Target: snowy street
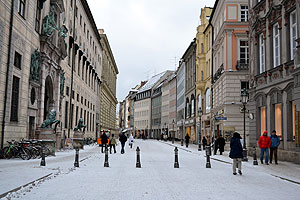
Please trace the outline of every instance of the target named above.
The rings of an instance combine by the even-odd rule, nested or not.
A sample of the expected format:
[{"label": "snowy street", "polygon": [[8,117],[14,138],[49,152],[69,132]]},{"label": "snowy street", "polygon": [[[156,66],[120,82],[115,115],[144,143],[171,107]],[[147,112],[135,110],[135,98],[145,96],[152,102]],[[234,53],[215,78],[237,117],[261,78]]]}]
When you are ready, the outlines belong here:
[{"label": "snowy street", "polygon": [[[113,200],[120,199],[215,199],[298,199],[300,195],[300,165],[279,161],[279,165],[263,165],[253,166],[251,157],[248,163],[242,163],[242,176],[232,174],[232,161],[228,156],[228,151],[223,155],[212,156],[210,169],[205,168],[206,160],[204,151],[198,152],[196,145],[192,145],[187,149],[178,143],[174,144],[179,147],[179,169],[174,169],[174,145],[168,142],[149,140],[136,140],[131,150],[126,142],[125,154],[120,154],[120,143],[117,147],[117,154],[109,154],[109,168],[104,168],[104,154],[100,153],[99,147],[95,145],[85,146],[85,150],[80,150],[80,168],[73,168],[75,150],[69,150],[57,153],[56,157],[46,158],[46,167],[39,167],[40,160],[31,160],[25,161],[16,159],[12,160],[0,160],[0,195],[45,176],[47,177],[26,186],[14,192],[9,193],[2,199],[109,199]],[[136,168],[136,146],[141,148],[141,162],[142,168]]]}]

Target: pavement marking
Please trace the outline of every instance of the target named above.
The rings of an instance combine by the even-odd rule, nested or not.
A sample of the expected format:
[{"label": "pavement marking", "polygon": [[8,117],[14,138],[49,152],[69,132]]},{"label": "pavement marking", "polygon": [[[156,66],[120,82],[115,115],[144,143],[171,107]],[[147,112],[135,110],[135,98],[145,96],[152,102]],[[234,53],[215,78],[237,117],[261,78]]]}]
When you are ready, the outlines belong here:
[{"label": "pavement marking", "polygon": [[300,185],[300,182],[299,182],[289,179],[279,176],[272,174],[270,175],[273,176],[277,178],[279,178],[286,181],[296,184]]},{"label": "pavement marking", "polygon": [[7,194],[18,191],[19,190],[22,188],[26,187],[27,186],[36,182],[37,181],[43,180],[52,175],[54,173],[50,173],[50,174],[44,176],[28,183],[24,185],[21,186],[9,191],[2,194],[0,194],[0,198],[2,198],[6,196]]},{"label": "pavement marking", "polygon": [[90,158],[92,156],[87,156],[89,157],[84,158],[81,160],[79,161],[81,162]]}]

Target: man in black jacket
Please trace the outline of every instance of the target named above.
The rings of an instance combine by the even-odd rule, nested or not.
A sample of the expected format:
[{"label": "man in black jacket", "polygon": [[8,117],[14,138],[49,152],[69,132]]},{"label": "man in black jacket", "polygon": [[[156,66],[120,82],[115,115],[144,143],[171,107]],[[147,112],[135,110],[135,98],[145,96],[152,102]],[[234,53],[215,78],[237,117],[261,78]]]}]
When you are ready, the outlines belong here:
[{"label": "man in black jacket", "polygon": [[121,154],[124,154],[125,153],[124,148],[125,144],[127,140],[127,138],[125,134],[123,133],[122,133],[119,139],[119,140],[121,143]]},{"label": "man in black jacket", "polygon": [[107,146],[108,138],[105,132],[103,132],[103,133],[100,138],[101,138],[101,142],[102,146],[101,152],[104,153],[103,148],[104,146],[106,150]]}]

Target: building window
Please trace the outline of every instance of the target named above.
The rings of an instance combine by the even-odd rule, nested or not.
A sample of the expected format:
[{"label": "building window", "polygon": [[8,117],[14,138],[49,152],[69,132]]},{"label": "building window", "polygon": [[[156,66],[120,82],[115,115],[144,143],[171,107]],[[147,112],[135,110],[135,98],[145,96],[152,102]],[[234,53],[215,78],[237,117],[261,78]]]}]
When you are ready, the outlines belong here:
[{"label": "building window", "polygon": [[21,69],[21,64],[22,56],[16,51],[15,50],[14,64],[14,66],[18,68],[19,69]]},{"label": "building window", "polygon": [[261,129],[260,132],[262,136],[263,133],[266,129],[266,108],[265,107],[261,107],[260,110],[261,117],[261,121],[260,126],[261,124]]},{"label": "building window", "polygon": [[241,6],[241,21],[243,22],[247,22],[248,20],[248,6]]},{"label": "building window", "polygon": [[66,86],[66,95],[69,96],[69,88],[70,87]]},{"label": "building window", "polygon": [[249,62],[249,52],[248,41],[240,41],[240,63],[243,64],[248,64]]},{"label": "building window", "polygon": [[194,116],[194,110],[195,112],[194,105],[195,103],[194,96],[191,101],[191,115]]},{"label": "building window", "polygon": [[65,107],[65,126],[63,127],[68,128],[68,103],[66,100]]},{"label": "building window", "polygon": [[264,37],[262,33],[259,37],[259,50],[260,60],[259,58],[260,64],[260,73],[266,72],[265,71],[265,50]]},{"label": "building window", "polygon": [[77,19],[78,9],[76,5],[75,12],[75,16]]},{"label": "building window", "polygon": [[42,4],[40,0],[37,0],[36,14],[35,25],[35,30],[38,34],[40,31],[40,24],[41,14]]},{"label": "building window", "polygon": [[297,33],[297,22],[296,11],[295,11],[290,14],[290,36],[291,52],[291,60],[295,59],[294,58],[294,56],[296,49],[297,43],[296,45]]},{"label": "building window", "polygon": [[201,53],[204,53],[204,46],[202,42],[201,45]]},{"label": "building window", "polygon": [[209,113],[211,108],[210,101],[210,92],[211,94],[209,87],[206,91],[205,97],[206,95],[205,99],[206,99],[205,105],[206,103],[206,111],[205,109],[206,113]]},{"label": "building window", "polygon": [[11,101],[11,116],[10,120],[13,121],[17,122],[18,120],[18,110],[19,94],[19,86],[20,78],[19,78],[15,76],[13,76],[12,94]]},{"label": "building window", "polygon": [[201,79],[203,82],[204,76],[203,71],[201,71]]},{"label": "building window", "polygon": [[84,34],[86,30],[86,24],[84,22]]},{"label": "building window", "polygon": [[202,110],[202,96],[200,93],[198,96],[198,111],[200,107]]},{"label": "building window", "polygon": [[249,82],[247,81],[241,81],[241,91],[244,89],[248,90],[249,88]]},{"label": "building window", "polygon": [[18,12],[24,19],[25,15],[25,8],[26,0],[18,0]]},{"label": "building window", "polygon": [[71,0],[71,8],[73,8],[73,0]]},{"label": "building window", "polygon": [[274,65],[272,66],[277,67],[279,64],[280,66],[280,42],[279,25],[277,24],[276,23],[273,27],[273,49]]},{"label": "building window", "polygon": [[281,140],[282,138],[282,108],[281,104],[275,104],[275,127],[276,133]]}]

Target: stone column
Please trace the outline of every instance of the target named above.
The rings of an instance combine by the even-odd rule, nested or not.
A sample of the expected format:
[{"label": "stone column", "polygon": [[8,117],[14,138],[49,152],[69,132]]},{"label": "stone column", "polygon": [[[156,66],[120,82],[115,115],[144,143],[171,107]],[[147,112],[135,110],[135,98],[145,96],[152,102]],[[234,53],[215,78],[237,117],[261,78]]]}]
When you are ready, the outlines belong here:
[{"label": "stone column", "polygon": [[[227,50],[228,56],[225,56],[228,62],[228,70],[232,70],[232,34],[233,30],[228,30],[227,35]],[[224,70],[226,70],[226,67],[224,67]],[[226,59],[225,61],[225,66],[226,64]],[[220,59],[219,57],[218,60]],[[219,67],[218,65],[217,68]]]},{"label": "stone column", "polygon": [[282,133],[283,143],[283,149],[286,149],[287,145],[287,138],[288,122],[288,113],[287,96],[287,92],[285,91],[283,91],[282,100],[283,100],[282,103],[282,131],[281,135]]},{"label": "stone column", "polygon": [[266,112],[266,123],[267,123],[266,125],[268,133],[269,134],[270,134],[271,128],[271,105],[272,107],[271,102],[271,97],[269,96],[267,96]]}]

